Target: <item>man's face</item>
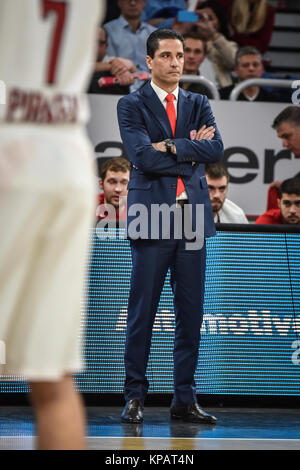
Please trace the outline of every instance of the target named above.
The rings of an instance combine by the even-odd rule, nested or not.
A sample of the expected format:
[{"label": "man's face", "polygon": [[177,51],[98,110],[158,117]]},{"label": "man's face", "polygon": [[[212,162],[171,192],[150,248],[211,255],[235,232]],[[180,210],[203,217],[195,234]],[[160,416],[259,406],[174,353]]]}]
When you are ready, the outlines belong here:
[{"label": "man's face", "polygon": [[226,176],[216,179],[211,179],[206,173],[206,178],[211,202],[213,211],[215,213],[219,212],[223,205],[226,198],[227,191],[228,185],[228,181]]},{"label": "man's face", "polygon": [[103,59],[105,57],[108,46],[108,44],[105,31],[100,27],[98,31],[98,48],[97,61],[101,62]]},{"label": "man's face", "polygon": [[127,187],[129,180],[129,171],[126,172],[118,171],[117,172],[108,170],[105,178],[103,182],[100,178],[99,187],[104,190],[104,203],[108,204],[112,204],[115,208],[119,208],[120,202],[120,196],[127,196],[128,191]]},{"label": "man's face", "polygon": [[264,71],[263,65],[260,56],[253,54],[248,54],[250,55],[245,55],[241,57],[238,61],[238,65],[235,67],[235,71],[240,81],[253,78],[260,78]]},{"label": "man's face", "polygon": [[201,64],[205,58],[204,45],[202,40],[198,39],[190,38],[185,38],[184,61],[184,72],[188,74],[197,74],[199,68]]},{"label": "man's face", "polygon": [[121,12],[125,19],[130,20],[139,19],[141,16],[142,12],[146,5],[146,0],[118,0],[118,4],[120,8]]},{"label": "man's face", "polygon": [[163,89],[176,88],[178,84],[183,71],[184,57],[183,45],[181,41],[177,39],[163,39],[159,41],[159,46],[155,53],[153,60],[150,56],[146,56],[147,64],[152,73],[152,81],[158,86]]},{"label": "man's face", "polygon": [[278,205],[280,209],[282,219],[284,223],[289,224],[300,224],[300,196],[295,194],[291,194],[283,193],[281,199],[278,199]]},{"label": "man's face", "polygon": [[282,122],[280,126],[277,129],[277,135],[282,141],[282,146],[286,148],[296,155],[296,156],[300,156],[300,126],[298,126],[288,122]]}]

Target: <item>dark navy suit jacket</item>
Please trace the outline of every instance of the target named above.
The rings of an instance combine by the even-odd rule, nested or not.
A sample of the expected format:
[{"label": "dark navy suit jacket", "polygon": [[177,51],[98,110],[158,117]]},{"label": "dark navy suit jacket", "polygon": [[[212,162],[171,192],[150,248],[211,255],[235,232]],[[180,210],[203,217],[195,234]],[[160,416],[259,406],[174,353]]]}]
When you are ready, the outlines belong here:
[{"label": "dark navy suit jacket", "polygon": [[[165,109],[151,85],[147,83],[143,88],[120,99],[118,103],[118,117],[121,137],[130,160],[131,164],[130,180],[128,186],[128,226],[134,218],[131,214],[131,209],[134,204],[143,204],[151,214],[151,204],[167,204],[171,206],[175,204],[176,198],[177,177],[181,176],[184,183],[193,212],[193,229],[195,229],[194,220],[196,204],[203,204],[205,217],[204,236],[208,237],[215,234],[215,228],[205,174],[205,164],[216,162],[222,159],[223,153],[223,143],[215,122],[207,97],[179,89],[176,129],[174,141],[176,148],[176,155],[154,150],[152,144],[173,137],[168,117]],[[204,125],[215,127],[215,137],[211,140],[190,141],[190,131],[199,129]],[[148,233],[146,238],[151,238],[151,221],[149,217],[148,226]],[[160,233],[159,235],[152,238],[162,238]]]}]

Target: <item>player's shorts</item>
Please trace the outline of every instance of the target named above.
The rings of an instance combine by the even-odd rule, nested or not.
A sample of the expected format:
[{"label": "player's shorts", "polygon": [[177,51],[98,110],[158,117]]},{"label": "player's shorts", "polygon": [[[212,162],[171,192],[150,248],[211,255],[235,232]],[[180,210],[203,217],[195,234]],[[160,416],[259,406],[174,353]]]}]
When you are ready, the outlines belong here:
[{"label": "player's shorts", "polygon": [[84,333],[83,302],[83,279],[86,268],[88,235],[95,212],[95,196],[92,148],[83,130],[76,126],[38,126],[1,126],[0,133],[0,222],[1,232],[0,255],[0,341],[5,347],[5,365],[0,366],[0,380],[24,378],[31,381],[58,381],[66,374],[82,370],[84,365],[81,355],[81,338]]}]

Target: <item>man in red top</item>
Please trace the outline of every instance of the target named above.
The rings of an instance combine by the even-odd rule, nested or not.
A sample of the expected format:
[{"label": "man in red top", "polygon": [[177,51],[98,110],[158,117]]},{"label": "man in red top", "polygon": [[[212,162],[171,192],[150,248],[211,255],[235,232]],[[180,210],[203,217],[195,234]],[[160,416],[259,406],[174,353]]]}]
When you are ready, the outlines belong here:
[{"label": "man in red top", "polygon": [[99,196],[99,204],[96,211],[96,215],[98,219],[102,219],[106,217],[111,218],[112,214],[116,220],[125,220],[126,216],[126,205],[124,200],[122,200],[122,196],[126,197],[128,192],[127,187],[129,180],[130,168],[130,164],[127,159],[120,157],[108,159],[101,167],[101,176],[99,182],[99,188],[104,191]]},{"label": "man in red top", "polygon": [[281,185],[279,190],[278,209],[272,209],[259,216],[257,220],[256,219],[256,224],[289,224],[300,225],[300,178],[292,178],[284,181]]},{"label": "man in red top", "polygon": [[300,107],[297,105],[291,105],[284,109],[274,120],[274,121],[271,127],[277,131],[277,135],[282,141],[282,146],[292,152],[298,158],[300,158]]},{"label": "man in red top", "polygon": [[[300,158],[300,107],[296,105],[290,105],[277,115],[271,127],[276,130],[278,136],[282,141],[282,146],[294,154],[296,158]],[[267,209],[277,208],[278,190],[281,183],[280,181],[274,181],[270,186],[268,192],[268,196]],[[300,171],[295,177],[300,178]]]}]

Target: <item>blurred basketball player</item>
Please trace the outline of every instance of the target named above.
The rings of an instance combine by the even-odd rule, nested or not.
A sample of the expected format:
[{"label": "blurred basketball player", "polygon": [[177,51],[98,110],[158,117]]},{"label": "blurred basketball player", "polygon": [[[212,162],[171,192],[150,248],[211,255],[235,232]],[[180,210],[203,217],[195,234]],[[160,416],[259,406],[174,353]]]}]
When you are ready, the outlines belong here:
[{"label": "blurred basketball player", "polygon": [[74,391],[71,373],[82,369],[79,340],[80,330],[80,302],[89,224],[93,220],[94,204],[92,162],[92,150],[83,127],[88,116],[85,99],[82,93],[87,87],[94,60],[96,30],[103,8],[103,0],[67,0],[0,0],[0,78],[6,85],[6,104],[0,104],[0,219],[1,226],[0,265],[1,298],[0,303],[0,340],[6,344],[6,364],[0,371],[4,380],[19,380],[23,377],[29,381],[31,388],[31,398],[36,414],[39,449],[84,449],[85,418],[80,396]]}]

